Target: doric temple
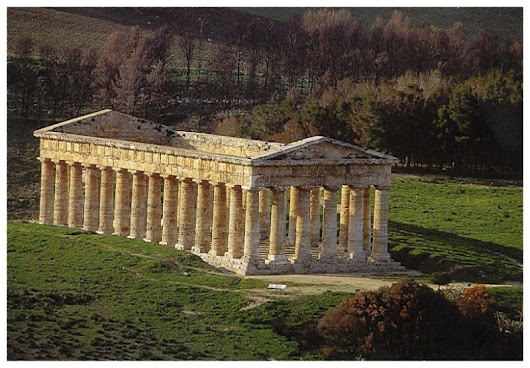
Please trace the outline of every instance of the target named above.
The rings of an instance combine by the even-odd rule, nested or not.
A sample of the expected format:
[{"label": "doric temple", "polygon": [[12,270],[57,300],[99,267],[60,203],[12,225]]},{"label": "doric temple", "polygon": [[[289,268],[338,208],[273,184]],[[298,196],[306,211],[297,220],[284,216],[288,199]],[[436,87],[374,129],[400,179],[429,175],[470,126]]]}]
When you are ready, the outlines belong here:
[{"label": "doric temple", "polygon": [[37,130],[33,134],[40,139],[41,182],[39,222],[140,239],[194,252],[207,262],[240,274],[331,273],[402,269],[401,265],[391,259],[387,250],[388,192],[391,182],[391,167],[398,160],[391,156],[320,136],[284,144],[174,130],[166,126],[109,110],[104,110]]}]

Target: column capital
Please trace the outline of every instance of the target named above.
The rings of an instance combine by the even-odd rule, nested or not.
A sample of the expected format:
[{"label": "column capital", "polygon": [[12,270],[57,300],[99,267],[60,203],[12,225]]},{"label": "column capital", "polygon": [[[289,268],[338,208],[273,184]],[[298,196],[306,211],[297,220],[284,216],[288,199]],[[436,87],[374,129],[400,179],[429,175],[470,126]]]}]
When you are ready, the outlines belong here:
[{"label": "column capital", "polygon": [[199,185],[211,184],[210,183],[208,180],[204,179],[197,179],[193,178],[192,181]]},{"label": "column capital", "polygon": [[299,190],[308,191],[314,188],[314,186],[304,185],[295,185],[293,186]]},{"label": "column capital", "polygon": [[96,165],[97,168],[103,171],[107,171],[112,170],[114,169],[110,166],[106,165]]},{"label": "column capital", "polygon": [[160,173],[152,171],[146,171],[143,173],[149,177],[161,177]]},{"label": "column capital", "polygon": [[226,183],[222,182],[210,182],[213,186],[217,186],[221,187],[221,186],[225,187],[227,186]]},{"label": "column capital", "polygon": [[167,179],[173,181],[177,181],[177,177],[175,175],[165,174],[160,174],[161,177],[165,179]]},{"label": "column capital", "polygon": [[90,164],[84,163],[81,165],[87,169],[99,169],[99,165],[94,164]]},{"label": "column capital", "polygon": [[68,163],[64,160],[60,159],[52,159],[51,161],[57,165],[61,165],[66,164]]},{"label": "column capital", "polygon": [[133,169],[128,171],[130,172],[130,173],[134,175],[137,174],[147,174],[142,170]]},{"label": "column capital", "polygon": [[186,177],[182,178],[177,178],[178,180],[182,182],[189,183],[193,182],[193,179],[189,177]]},{"label": "column capital", "polygon": [[332,192],[336,192],[341,189],[341,186],[331,186],[325,185],[323,186],[324,190]]},{"label": "column capital", "polygon": [[225,183],[225,185],[227,188],[234,189],[242,189],[244,188],[240,185],[228,183]]},{"label": "column capital", "polygon": [[53,161],[50,158],[40,157],[41,156],[37,157],[38,158],[36,159],[42,163],[46,162],[49,163],[47,162],[51,163]]},{"label": "column capital", "polygon": [[118,173],[119,172],[129,172],[129,170],[124,168],[122,168],[112,167],[112,170]]},{"label": "column capital", "polygon": [[375,187],[374,185],[375,189],[380,190],[388,190],[392,187],[389,185],[384,186],[382,185],[375,185]]},{"label": "column capital", "polygon": [[241,189],[252,192],[258,192],[262,189],[264,188],[260,187],[253,187],[245,186],[241,186]]},{"label": "column capital", "polygon": [[70,166],[85,166],[79,162],[75,161],[68,160],[64,162]]}]

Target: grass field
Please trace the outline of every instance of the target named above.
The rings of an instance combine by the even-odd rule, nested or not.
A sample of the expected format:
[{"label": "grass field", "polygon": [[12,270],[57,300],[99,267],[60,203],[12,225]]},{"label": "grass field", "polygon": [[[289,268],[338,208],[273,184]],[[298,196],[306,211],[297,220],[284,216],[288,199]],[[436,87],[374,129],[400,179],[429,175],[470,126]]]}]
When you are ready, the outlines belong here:
[{"label": "grass field", "polygon": [[252,300],[249,293],[254,289],[266,289],[266,282],[216,273],[196,256],[159,245],[150,246],[143,242],[112,236],[102,236],[71,229],[10,222],[8,228],[8,359],[88,359],[92,360],[115,359],[293,359],[303,356],[319,357],[318,352],[298,344],[296,339],[303,330],[315,323],[331,305],[335,305],[349,294],[333,293],[303,297],[294,301],[288,299],[269,302],[267,306],[244,310]]},{"label": "grass field", "polygon": [[483,282],[514,281],[522,281],[523,215],[523,192],[522,187],[513,183],[427,176],[422,177],[408,176],[396,176],[393,181],[389,203],[390,228],[389,235],[389,247],[394,258],[408,267],[429,273],[439,271],[450,271],[455,280]]}]

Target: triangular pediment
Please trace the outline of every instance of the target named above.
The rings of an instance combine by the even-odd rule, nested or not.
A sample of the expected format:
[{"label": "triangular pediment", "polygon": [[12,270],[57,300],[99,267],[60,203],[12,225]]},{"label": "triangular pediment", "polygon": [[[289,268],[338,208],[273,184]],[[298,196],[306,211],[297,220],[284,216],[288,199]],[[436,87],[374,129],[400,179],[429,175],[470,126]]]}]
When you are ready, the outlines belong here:
[{"label": "triangular pediment", "polygon": [[253,157],[254,160],[264,161],[291,160],[299,161],[300,160],[350,161],[361,160],[385,160],[394,161],[395,157],[381,153],[322,136],[318,136],[309,138],[289,144],[274,152]]},{"label": "triangular pediment", "polygon": [[73,119],[47,127],[36,132],[41,133],[47,132],[54,133],[62,133],[110,139],[153,144],[168,144],[177,133],[170,128],[161,124],[154,123],[150,121],[110,110],[103,110],[98,112]]}]

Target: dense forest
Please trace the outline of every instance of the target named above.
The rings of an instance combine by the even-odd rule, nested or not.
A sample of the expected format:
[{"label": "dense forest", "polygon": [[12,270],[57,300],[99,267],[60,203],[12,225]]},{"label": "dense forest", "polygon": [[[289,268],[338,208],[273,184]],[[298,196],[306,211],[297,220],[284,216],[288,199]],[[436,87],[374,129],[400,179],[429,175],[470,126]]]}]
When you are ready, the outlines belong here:
[{"label": "dense forest", "polygon": [[[501,177],[521,177],[522,170],[522,41],[506,40],[490,29],[483,29],[477,34],[469,35],[462,23],[457,22],[446,28],[416,25],[399,10],[387,19],[378,16],[369,26],[354,19],[349,10],[308,10],[284,23],[260,18],[230,23],[218,30],[219,36],[215,43],[195,27],[176,35],[170,23],[148,33],[138,26],[110,33],[102,48],[84,49],[73,47],[59,50],[51,43],[34,41],[30,36],[16,37],[14,51],[8,58],[8,116],[12,122],[47,122],[74,116],[83,112],[109,107],[127,113],[171,125],[195,122],[185,128],[230,135],[283,142],[288,142],[314,135],[323,135],[386,152],[398,157],[404,167]],[[176,63],[174,51],[176,47],[180,59]]]}]

